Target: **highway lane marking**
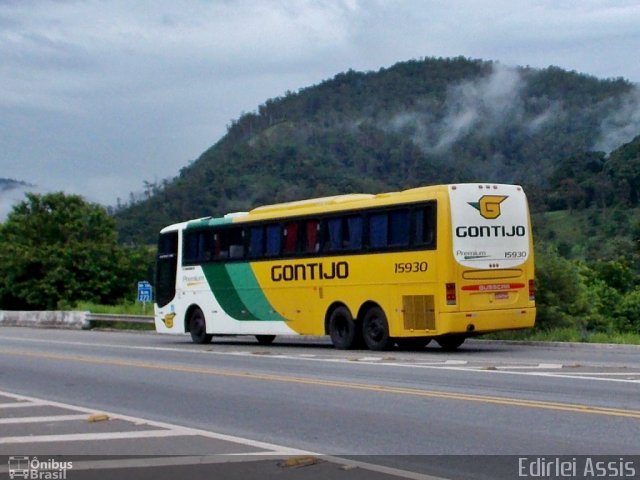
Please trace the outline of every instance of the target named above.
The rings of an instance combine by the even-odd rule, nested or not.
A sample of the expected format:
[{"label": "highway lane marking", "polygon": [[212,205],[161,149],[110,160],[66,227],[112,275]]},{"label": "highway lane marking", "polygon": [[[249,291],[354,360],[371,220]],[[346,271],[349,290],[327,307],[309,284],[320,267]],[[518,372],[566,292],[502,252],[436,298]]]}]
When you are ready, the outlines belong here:
[{"label": "highway lane marking", "polygon": [[449,392],[435,391],[414,388],[345,382],[334,380],[317,379],[284,375],[264,374],[219,369],[208,367],[182,366],[175,365],[90,357],[75,355],[52,354],[14,350],[0,349],[0,353],[19,356],[51,360],[68,361],[90,364],[139,368],[153,370],[189,373],[237,378],[319,386],[405,395],[448,400],[454,400],[476,402],[489,404],[559,411],[640,419],[640,410],[635,410],[545,401]]},{"label": "highway lane marking", "polygon": [[44,423],[57,422],[79,420],[87,420],[87,414],[78,414],[76,415],[61,415],[47,416],[27,417],[5,418],[0,418],[0,424],[15,424],[38,423]]},{"label": "highway lane marking", "polygon": [[[558,370],[562,368],[563,364],[552,364],[540,363],[536,365],[503,365],[499,366],[469,365],[467,360],[449,360],[435,362],[410,362],[368,361],[358,360],[359,364],[409,368],[416,368],[468,372],[479,372],[497,374],[533,376],[540,376],[552,378],[640,384],[640,378],[611,378],[611,376],[595,377],[587,377],[575,372],[568,373],[560,372],[544,372],[539,370],[549,369]],[[255,356],[255,352],[247,351],[236,351],[226,352],[198,349],[192,349],[173,347],[165,347],[130,345],[103,343],[86,344],[73,341],[34,339],[15,337],[0,336],[0,340],[19,340],[24,342],[69,345],[85,347],[99,347],[132,350],[182,353],[248,357]],[[324,363],[354,363],[354,358],[323,358],[315,355],[299,354],[292,355],[288,354],[266,355],[261,351],[261,357],[265,358],[313,361]],[[640,375],[640,372],[629,372],[629,376]]]},{"label": "highway lane marking", "polygon": [[76,433],[53,435],[40,435],[12,436],[0,438],[0,444],[48,443],[55,442],[80,441],[112,440],[123,439],[162,438],[177,436],[184,436],[183,432],[172,430],[146,430],[144,431],[131,431],[98,433]]},{"label": "highway lane marking", "polygon": [[[250,439],[135,417],[109,412],[104,412],[111,418],[129,422],[135,425],[149,425],[158,429],[130,433],[146,433],[153,434],[153,438],[177,436],[196,436],[225,441],[265,451],[189,456],[158,456],[127,459],[94,460],[73,462],[73,470],[109,470],[133,468],[172,466],[181,466],[260,461],[270,457],[280,459],[295,456],[314,456],[337,465],[358,467],[370,471],[413,480],[447,480],[442,478],[411,471],[343,458],[338,456],[325,455],[303,450]],[[6,437],[6,443],[28,444],[33,442],[82,440],[86,441],[131,438],[135,438],[130,436],[122,437],[120,432],[103,434],[75,434],[14,437]],[[61,415],[57,417],[73,420],[77,417],[86,418],[88,414],[93,414],[96,410],[54,401],[50,401],[0,390],[0,397],[4,396],[23,403],[45,405],[84,413],[80,415]],[[0,464],[0,473],[9,472],[9,466]],[[30,417],[43,419],[47,417]]]},{"label": "highway lane marking", "polygon": [[27,408],[25,407],[42,406],[47,405],[47,403],[45,402],[19,402],[15,403],[4,403],[0,404],[0,409]]},{"label": "highway lane marking", "polygon": [[[242,445],[258,449],[267,450],[276,455],[301,455],[311,453],[306,451],[282,446],[266,442],[262,442],[224,434],[218,433],[156,421],[114,413],[113,412],[101,411],[112,419],[125,421],[137,426],[143,425],[147,425],[157,430],[168,430],[177,432],[182,436],[201,436],[206,438],[225,441]],[[17,394],[0,390],[0,396],[8,397],[20,402],[27,402],[33,404],[44,405],[84,413],[85,417],[96,413],[96,409],[92,409],[60,402],[45,400],[38,398]],[[255,452],[249,452],[246,454],[252,454]]]}]

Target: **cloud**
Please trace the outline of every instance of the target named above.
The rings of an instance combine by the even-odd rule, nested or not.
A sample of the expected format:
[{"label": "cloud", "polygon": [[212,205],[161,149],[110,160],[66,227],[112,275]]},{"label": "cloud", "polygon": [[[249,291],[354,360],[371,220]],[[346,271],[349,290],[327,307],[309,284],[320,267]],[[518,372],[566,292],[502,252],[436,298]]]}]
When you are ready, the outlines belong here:
[{"label": "cloud", "polygon": [[616,110],[602,121],[600,126],[601,132],[599,137],[594,146],[594,150],[609,153],[620,146],[633,140],[636,136],[640,135],[640,87],[635,87],[627,94],[622,98],[620,108]]},{"label": "cloud", "polygon": [[495,63],[489,74],[478,79],[463,82],[449,88],[444,106],[445,116],[440,119],[435,118],[429,105],[423,105],[411,110],[398,113],[383,127],[411,134],[412,140],[426,152],[438,154],[446,152],[459,140],[472,132],[477,135],[489,136],[509,126],[519,126],[532,135],[546,124],[561,113],[562,107],[556,102],[544,111],[534,117],[527,116],[521,96],[522,89],[526,86],[526,82],[517,69]]},{"label": "cloud", "polygon": [[12,210],[15,205],[25,200],[26,200],[25,194],[30,192],[42,194],[47,193],[47,192],[37,186],[18,183],[13,183],[5,184],[3,183],[0,189],[0,222],[3,222]]},{"label": "cloud", "polygon": [[519,121],[522,115],[523,109],[519,94],[524,83],[516,69],[494,64],[491,73],[487,76],[477,81],[466,82],[451,88],[447,100],[447,108],[448,112],[440,126],[439,141],[434,145],[434,150],[439,151],[446,150],[460,138],[467,134],[473,129],[477,130],[484,135],[489,135],[497,129],[504,125],[507,118],[514,119]]}]

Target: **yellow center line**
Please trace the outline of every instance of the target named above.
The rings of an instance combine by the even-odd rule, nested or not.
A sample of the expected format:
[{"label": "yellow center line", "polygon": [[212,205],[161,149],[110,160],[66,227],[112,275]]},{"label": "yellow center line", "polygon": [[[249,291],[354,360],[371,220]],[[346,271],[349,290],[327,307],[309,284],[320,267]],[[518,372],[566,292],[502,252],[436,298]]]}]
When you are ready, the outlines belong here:
[{"label": "yellow center line", "polygon": [[208,367],[183,366],[135,361],[60,354],[33,352],[4,349],[0,349],[0,353],[18,356],[103,365],[140,368],[146,369],[198,374],[267,381],[330,387],[354,390],[369,391],[432,398],[485,403],[490,404],[600,415],[634,418],[640,419],[640,410],[623,409],[544,401],[450,392],[444,392],[424,389],[349,382],[282,375],[256,373],[226,370]]}]

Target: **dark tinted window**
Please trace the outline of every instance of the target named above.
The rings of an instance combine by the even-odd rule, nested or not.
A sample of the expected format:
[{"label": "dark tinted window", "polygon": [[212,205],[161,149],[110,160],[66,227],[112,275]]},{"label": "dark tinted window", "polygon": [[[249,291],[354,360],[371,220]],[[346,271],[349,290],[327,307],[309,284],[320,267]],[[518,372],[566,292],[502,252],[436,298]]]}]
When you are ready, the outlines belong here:
[{"label": "dark tinted window", "polygon": [[243,230],[240,226],[235,228],[228,228],[216,230],[214,234],[214,259],[240,259],[244,257],[244,245]]},{"label": "dark tinted window", "polygon": [[363,244],[362,240],[363,236],[363,220],[361,215],[348,215],[346,216],[332,218],[325,220],[325,232],[324,251],[354,250],[361,249]]},{"label": "dark tinted window", "polygon": [[249,258],[259,258],[263,256],[265,251],[265,226],[258,226],[249,228]]},{"label": "dark tinted window", "polygon": [[414,212],[414,245],[432,249],[436,248],[436,205],[433,203],[417,208]]},{"label": "dark tinted window", "polygon": [[383,248],[387,246],[388,240],[388,214],[384,212],[382,213],[374,213],[369,216],[369,245],[373,248]]},{"label": "dark tinted window", "polygon": [[265,255],[272,257],[280,255],[282,240],[282,235],[280,225],[270,225],[266,227],[266,248]]},{"label": "dark tinted window", "polygon": [[183,263],[188,264],[194,264],[209,261],[213,258],[214,242],[214,233],[210,230],[197,230],[195,231],[185,231],[183,242]]},{"label": "dark tinted window", "polygon": [[389,212],[389,223],[388,246],[394,247],[403,246],[408,246],[409,244],[410,229],[409,224],[409,209],[403,209]]}]

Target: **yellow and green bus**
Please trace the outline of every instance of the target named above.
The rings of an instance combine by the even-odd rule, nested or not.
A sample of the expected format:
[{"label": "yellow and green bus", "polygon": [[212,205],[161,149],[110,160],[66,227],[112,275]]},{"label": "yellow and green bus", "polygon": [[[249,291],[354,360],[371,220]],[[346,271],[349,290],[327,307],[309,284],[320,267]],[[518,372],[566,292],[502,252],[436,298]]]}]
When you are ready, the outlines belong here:
[{"label": "yellow and green bus", "polygon": [[254,335],[261,344],[270,344],[277,335],[328,335],[337,349],[365,348],[382,351],[396,344],[404,348],[422,348],[433,338],[443,349],[457,349],[467,337],[489,332],[533,327],[535,319],[535,291],[532,234],[526,195],[520,186],[497,184],[455,184],[420,187],[398,192],[377,194],[348,194],[258,207],[250,211],[229,214],[219,218],[205,217],[168,226],[160,231],[155,276],[155,325],[158,333],[190,334],[194,343],[208,343],[215,335]]}]

